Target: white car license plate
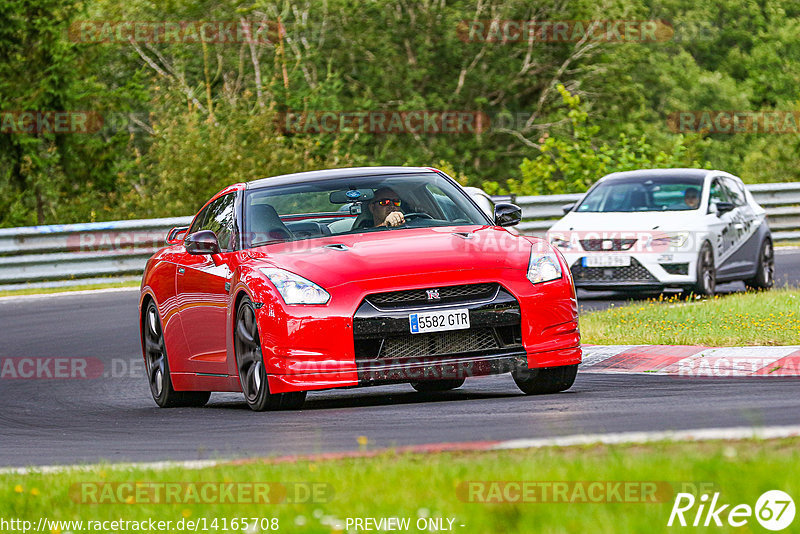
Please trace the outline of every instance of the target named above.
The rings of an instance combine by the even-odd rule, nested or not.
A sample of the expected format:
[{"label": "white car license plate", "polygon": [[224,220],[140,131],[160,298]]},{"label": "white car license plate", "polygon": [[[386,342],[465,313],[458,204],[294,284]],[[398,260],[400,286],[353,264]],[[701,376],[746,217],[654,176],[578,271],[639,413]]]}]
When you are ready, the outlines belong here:
[{"label": "white car license plate", "polygon": [[410,327],[410,332],[413,334],[465,329],[470,328],[469,315],[469,309],[457,309],[453,310],[431,312],[413,313],[409,315]]},{"label": "white car license plate", "polygon": [[583,260],[583,267],[623,267],[630,266],[631,262],[631,258],[627,255],[611,254],[599,254],[587,256]]}]

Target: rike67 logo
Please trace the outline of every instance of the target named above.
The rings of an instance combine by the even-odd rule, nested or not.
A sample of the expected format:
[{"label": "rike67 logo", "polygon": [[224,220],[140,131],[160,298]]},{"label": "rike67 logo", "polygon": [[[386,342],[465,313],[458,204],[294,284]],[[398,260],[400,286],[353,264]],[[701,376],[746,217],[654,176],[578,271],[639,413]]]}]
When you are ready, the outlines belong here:
[{"label": "rike67 logo", "polygon": [[710,496],[705,493],[698,499],[691,493],[677,493],[667,525],[668,526],[721,526],[725,523],[733,527],[741,527],[746,525],[753,516],[763,528],[773,531],[782,531],[791,525],[795,516],[795,504],[791,496],[781,490],[770,490],[760,496],[752,508],[749,504],[739,504],[734,506],[721,502],[719,491]]}]

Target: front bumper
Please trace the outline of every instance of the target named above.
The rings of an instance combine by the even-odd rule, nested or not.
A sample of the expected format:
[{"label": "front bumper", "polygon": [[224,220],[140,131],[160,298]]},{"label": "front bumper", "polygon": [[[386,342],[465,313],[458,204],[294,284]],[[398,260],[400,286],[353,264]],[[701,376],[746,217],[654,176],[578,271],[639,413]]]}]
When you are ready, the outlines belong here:
[{"label": "front bumper", "polygon": [[399,364],[386,365],[378,363],[362,366],[358,378],[354,380],[350,373],[321,373],[278,375],[268,375],[270,391],[274,393],[297,391],[402,383],[413,381],[456,379],[507,373],[517,368],[530,369],[534,367],[555,367],[580,364],[582,357],[582,349],[578,346],[558,350],[536,353],[538,365],[531,367],[529,354],[514,352],[484,356],[464,357],[410,361]]},{"label": "front bumper", "polygon": [[[530,368],[579,364],[581,359],[577,304],[568,276],[556,281],[533,285],[518,270],[452,271],[344,284],[331,289],[331,300],[324,306],[285,306],[276,298],[262,295],[263,305],[256,310],[270,391],[274,393],[504,373],[522,364]],[[447,302],[445,308],[469,308],[471,329],[449,331],[450,334],[483,330],[483,336],[491,336],[493,344],[470,345],[470,350],[447,350],[448,344],[475,341],[475,338],[440,341],[440,350],[392,354],[379,353],[380,339],[390,339],[404,350],[429,334],[416,334],[410,340],[409,309],[375,306],[367,298],[378,292],[493,283],[498,289],[491,297],[476,302]],[[428,304],[415,311],[430,311]]]},{"label": "front bumper", "polygon": [[[433,379],[456,379],[471,376],[508,372],[520,362],[526,364],[526,355],[522,342],[520,306],[516,299],[499,284],[490,284],[491,290],[486,292],[476,300],[431,306],[397,305],[383,307],[368,297],[364,299],[355,314],[353,322],[355,359],[359,382],[363,385],[385,381],[403,381]],[[413,334],[409,332],[409,315],[417,311],[432,311],[445,312],[457,309],[467,309],[470,317],[470,328],[431,333]]]},{"label": "front bumper", "polygon": [[[576,288],[600,290],[634,288],[660,288],[671,287],[682,288],[692,285],[696,282],[697,254],[693,252],[647,253],[634,253],[618,252],[604,253],[582,251],[564,253],[571,270]],[[590,256],[604,254],[630,256],[631,266],[619,267],[585,267],[582,260]]]}]

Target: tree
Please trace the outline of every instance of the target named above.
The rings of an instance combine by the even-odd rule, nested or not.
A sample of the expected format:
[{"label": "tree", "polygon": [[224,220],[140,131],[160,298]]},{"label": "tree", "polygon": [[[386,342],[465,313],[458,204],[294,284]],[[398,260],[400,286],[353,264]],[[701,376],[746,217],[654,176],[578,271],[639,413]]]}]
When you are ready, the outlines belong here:
[{"label": "tree", "polygon": [[558,85],[557,89],[566,105],[570,131],[553,135],[544,134],[540,140],[539,154],[532,159],[525,158],[520,166],[522,176],[521,180],[510,179],[504,187],[496,183],[486,188],[491,192],[509,192],[519,195],[533,195],[584,192],[599,178],[609,173],[634,169],[685,166],[698,166],[691,142],[678,135],[670,153],[655,149],[644,136],[633,139],[621,133],[616,143],[598,142],[599,126],[588,124],[589,115],[582,104],[579,96],[571,94],[563,85]]}]

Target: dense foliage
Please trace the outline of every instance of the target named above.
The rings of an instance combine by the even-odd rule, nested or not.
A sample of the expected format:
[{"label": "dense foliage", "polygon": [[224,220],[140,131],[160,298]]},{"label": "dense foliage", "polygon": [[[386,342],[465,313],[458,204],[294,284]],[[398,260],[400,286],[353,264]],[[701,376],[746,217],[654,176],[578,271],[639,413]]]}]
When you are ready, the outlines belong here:
[{"label": "dense foliage", "polygon": [[[440,165],[465,182],[497,193],[536,194],[581,191],[606,172],[640,167],[705,166],[727,169],[749,182],[800,181],[798,133],[680,133],[669,127],[670,114],[687,110],[800,111],[800,1],[680,0],[530,1],[386,0],[163,0],[0,0],[0,112],[85,110],[103,118],[103,126],[86,133],[15,130],[3,122],[0,131],[0,226],[192,214],[206,197],[227,184],[286,172],[349,165]],[[567,42],[510,42],[464,39],[462,21],[487,20],[662,20],[675,32],[656,42],[608,42],[585,39]],[[491,118],[491,127],[477,133],[377,133],[344,129],[322,133],[287,132],[279,126],[283,113],[323,111],[474,111]],[[268,42],[134,41],[95,42],[77,30],[84,21],[273,21]]]}]

